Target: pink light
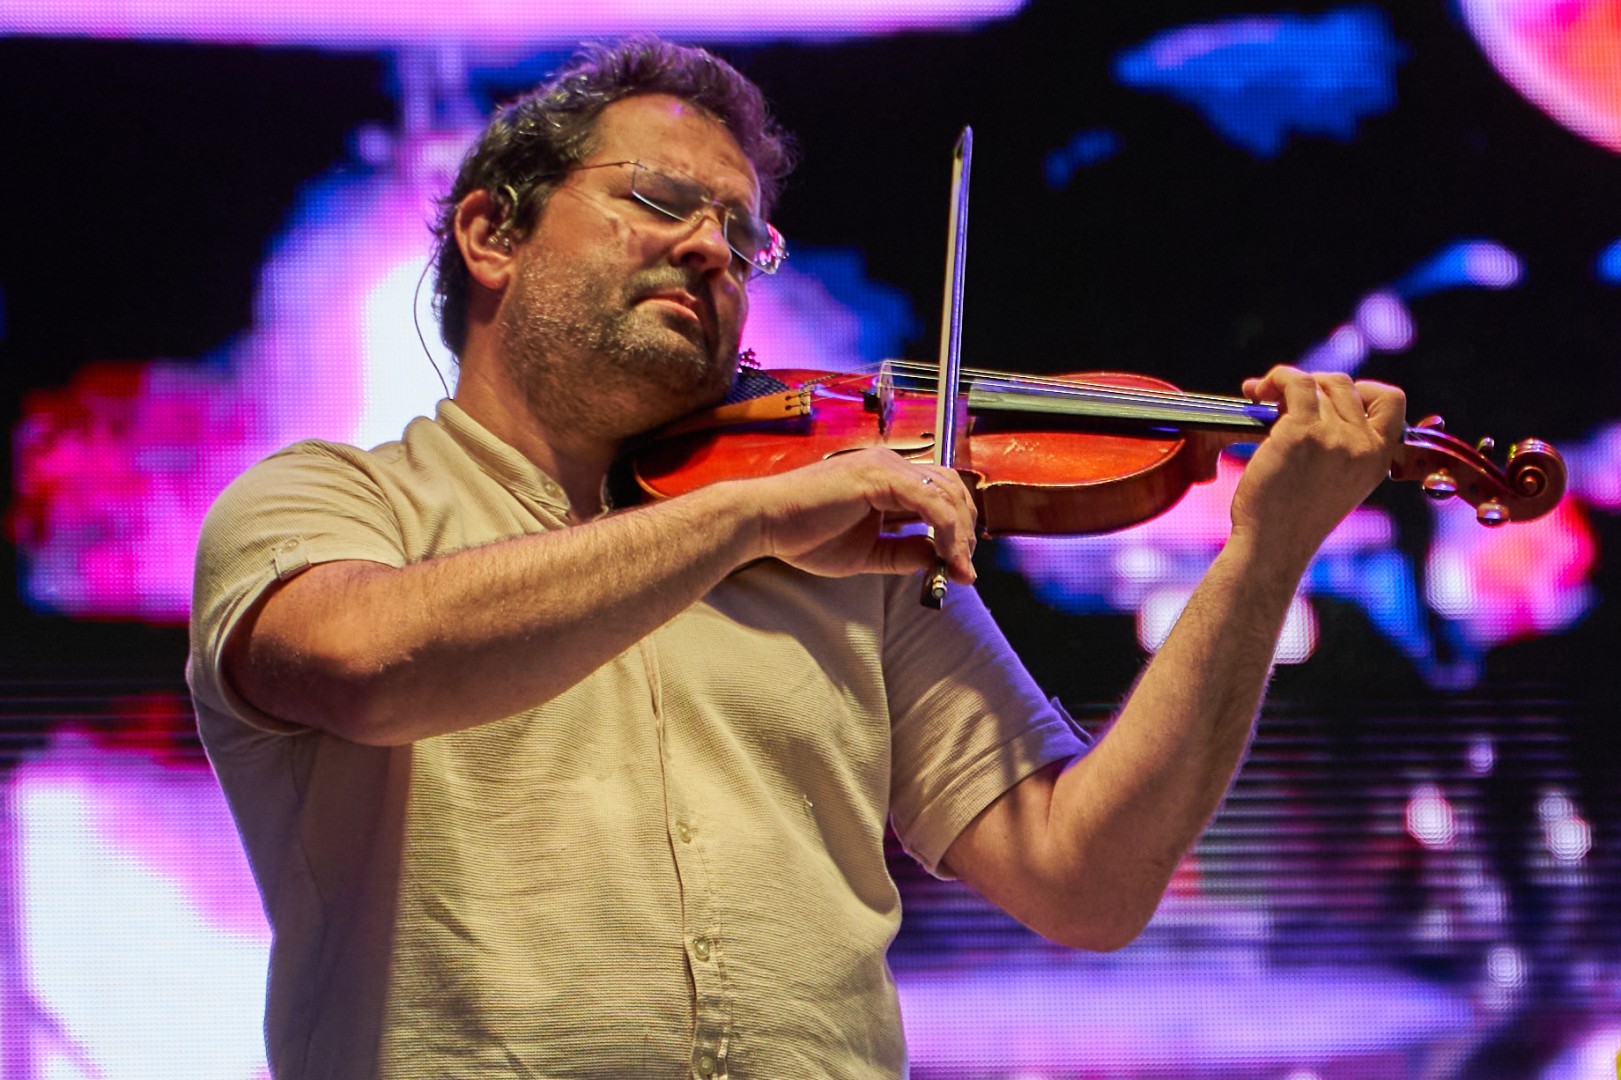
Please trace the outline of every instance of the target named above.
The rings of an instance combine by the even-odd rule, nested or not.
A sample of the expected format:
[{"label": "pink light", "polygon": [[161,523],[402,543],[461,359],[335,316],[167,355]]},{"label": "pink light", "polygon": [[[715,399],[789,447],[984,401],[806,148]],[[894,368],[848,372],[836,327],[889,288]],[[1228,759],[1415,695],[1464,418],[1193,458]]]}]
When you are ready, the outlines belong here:
[{"label": "pink light", "polygon": [[673,4],[665,0],[601,0],[572,4],[521,2],[517,0],[466,0],[452,5],[432,0],[402,0],[384,5],[370,0],[280,0],[274,3],[203,4],[192,0],[53,0],[47,2],[0,5],[0,34],[51,35],[220,42],[261,45],[312,44],[325,47],[382,48],[420,41],[478,44],[482,63],[499,62],[530,52],[536,45],[565,43],[651,31],[681,39],[747,41],[802,37],[817,40],[944,28],[966,28],[1010,16],[1022,8],[1026,0],[828,0],[711,0],[703,4]]},{"label": "pink light", "polygon": [[1621,0],[1462,0],[1461,7],[1469,26],[1493,65],[1519,92],[1560,123],[1584,137],[1615,150],[1621,150]]},{"label": "pink light", "polygon": [[1428,600],[1438,613],[1458,622],[1474,642],[1485,648],[1535,634],[1550,633],[1571,625],[1594,602],[1589,578],[1594,565],[1596,544],[1592,531],[1577,503],[1568,497],[1544,518],[1495,530],[1480,527],[1469,507],[1455,502],[1435,505],[1437,535],[1428,558]]},{"label": "pink light", "polygon": [[[406,136],[388,150],[395,167],[362,173],[347,171],[311,184],[263,268],[255,301],[255,326],[234,341],[222,364],[159,362],[94,364],[78,372],[64,388],[37,391],[26,400],[15,437],[16,487],[6,527],[25,557],[25,593],[37,605],[71,616],[182,622],[188,614],[196,539],[207,508],[228,482],[258,459],[297,439],[320,438],[368,447],[396,438],[413,416],[431,414],[443,391],[412,325],[412,298],[429,249],[425,222],[472,132]],[[744,341],[770,365],[841,371],[870,359],[860,303],[875,304],[897,319],[906,305],[893,291],[869,280],[859,257],[803,251],[797,264],[759,285]],[[416,319],[447,378],[454,377],[423,289]],[[815,274],[815,266],[838,273],[839,296]]]},{"label": "pink light", "polygon": [[1580,863],[1591,849],[1592,839],[1591,827],[1579,813],[1573,800],[1559,787],[1549,787],[1541,793],[1537,809],[1543,832],[1544,843],[1549,852],[1556,860],[1566,863]]},{"label": "pink light", "polygon": [[1408,833],[1428,848],[1445,849],[1451,847],[1457,835],[1457,823],[1452,807],[1437,785],[1429,782],[1417,786],[1408,802],[1405,817]]},{"label": "pink light", "polygon": [[16,906],[11,913],[20,948],[17,993],[51,1019],[54,1046],[39,1045],[42,1055],[63,1051],[59,1067],[26,1075],[44,1077],[150,1077],[175,1075],[176,1047],[183,1047],[188,1074],[234,1080],[261,1080],[265,1074],[261,1015],[270,936],[244,855],[220,790],[205,763],[157,764],[142,755],[110,751],[72,734],[61,736],[10,775],[0,797],[7,827],[0,839],[15,855]]},{"label": "pink light", "polygon": [[1545,825],[1545,841],[1550,852],[1559,862],[1580,863],[1591,849],[1591,828],[1583,818],[1573,816]]}]

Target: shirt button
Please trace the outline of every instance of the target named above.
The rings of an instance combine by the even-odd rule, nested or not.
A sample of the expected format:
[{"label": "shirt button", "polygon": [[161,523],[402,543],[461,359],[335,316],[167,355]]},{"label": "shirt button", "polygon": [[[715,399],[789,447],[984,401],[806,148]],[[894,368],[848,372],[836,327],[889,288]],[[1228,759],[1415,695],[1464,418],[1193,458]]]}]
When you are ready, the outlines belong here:
[{"label": "shirt button", "polygon": [[697,1065],[699,1074],[705,1077],[713,1076],[716,1065],[715,1059],[706,1054],[699,1057]]},{"label": "shirt button", "polygon": [[682,822],[677,823],[676,832],[679,840],[684,843],[690,843],[693,835],[693,830],[688,823]]},{"label": "shirt button", "polygon": [[697,937],[693,943],[693,950],[698,959],[705,962],[709,959],[711,950],[711,942],[705,937]]}]

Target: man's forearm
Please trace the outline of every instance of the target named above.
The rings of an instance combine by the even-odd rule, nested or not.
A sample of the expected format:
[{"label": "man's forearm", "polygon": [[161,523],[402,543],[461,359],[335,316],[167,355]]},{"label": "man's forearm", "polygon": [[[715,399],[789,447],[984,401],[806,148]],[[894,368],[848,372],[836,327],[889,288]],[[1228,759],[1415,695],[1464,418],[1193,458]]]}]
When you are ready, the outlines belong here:
[{"label": "man's forearm", "polygon": [[552,698],[693,603],[736,566],[759,554],[751,518],[737,511],[735,490],[721,484],[688,497],[605,518],[583,526],[521,537],[398,568],[358,562],[321,564],[288,583],[237,636],[242,643],[227,654],[227,670],[247,699],[273,715],[370,743],[401,743],[510,715]]},{"label": "man's forearm", "polygon": [[1171,875],[1220,804],[1247,749],[1279,633],[1301,575],[1293,566],[1269,565],[1253,548],[1231,542],[1212,566],[1099,746],[1060,776],[1053,791],[1051,842],[1075,873],[1073,886],[1094,895],[1071,909],[1083,912],[1094,930],[1100,908],[1126,941],[1150,918]]}]

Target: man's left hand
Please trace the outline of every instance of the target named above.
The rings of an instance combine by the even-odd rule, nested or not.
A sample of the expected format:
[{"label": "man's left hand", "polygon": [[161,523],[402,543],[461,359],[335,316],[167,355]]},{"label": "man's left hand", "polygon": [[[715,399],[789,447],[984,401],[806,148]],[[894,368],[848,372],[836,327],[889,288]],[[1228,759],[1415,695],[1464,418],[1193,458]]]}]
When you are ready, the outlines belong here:
[{"label": "man's left hand", "polygon": [[1342,373],[1314,374],[1281,365],[1260,378],[1246,380],[1242,389],[1252,400],[1281,402],[1281,415],[1247,467],[1234,496],[1231,512],[1234,534],[1251,536],[1264,548],[1302,570],[1328,535],[1388,474],[1405,434],[1405,394],[1398,388],[1374,381],[1353,381]]}]

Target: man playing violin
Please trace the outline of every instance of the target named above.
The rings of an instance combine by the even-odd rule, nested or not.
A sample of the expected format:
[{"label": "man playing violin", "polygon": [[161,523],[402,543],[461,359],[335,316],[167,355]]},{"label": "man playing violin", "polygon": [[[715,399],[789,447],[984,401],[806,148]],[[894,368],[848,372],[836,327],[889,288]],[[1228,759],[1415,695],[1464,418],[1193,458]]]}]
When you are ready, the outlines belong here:
[{"label": "man playing violin", "polygon": [[[884,955],[900,916],[882,852],[885,821],[930,871],[960,878],[1049,939],[1085,949],[1118,949],[1146,925],[1172,873],[1220,802],[1245,750],[1288,603],[1317,545],[1385,475],[1403,429],[1403,395],[1389,387],[1279,368],[1244,390],[1285,410],[1237,488],[1231,537],[1105,737],[1094,747],[1032,683],[973,594],[974,503],[955,472],[873,449],[620,512],[604,504],[605,476],[627,441],[729,392],[753,276],[774,271],[786,249],[765,219],[790,157],[754,86],[709,54],[643,39],[583,53],[563,74],[499,114],[464,162],[439,224],[438,279],[444,335],[461,362],[455,397],[376,450],[303,442],[258,464],[220,496],[200,543],[190,674],[203,737],[234,811],[274,932],[265,1030],[276,1076],[895,1077],[906,1069],[897,1003]],[[956,585],[940,612],[919,606],[916,574],[942,559]],[[885,533],[886,515],[928,523],[933,538]]]}]

